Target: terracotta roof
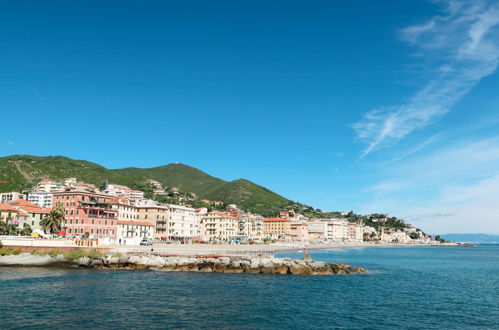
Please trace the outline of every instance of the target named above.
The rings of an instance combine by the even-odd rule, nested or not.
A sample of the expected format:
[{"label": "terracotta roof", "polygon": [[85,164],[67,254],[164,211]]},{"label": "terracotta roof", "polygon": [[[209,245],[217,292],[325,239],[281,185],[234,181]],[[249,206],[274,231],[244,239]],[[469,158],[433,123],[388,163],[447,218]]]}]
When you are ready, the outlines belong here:
[{"label": "terracotta roof", "polygon": [[8,205],[13,208],[19,208],[27,212],[35,213],[39,213],[46,214],[50,212],[50,209],[46,209],[39,206],[35,204],[29,202],[25,200],[19,199],[20,200],[16,200],[8,202],[4,204]]},{"label": "terracotta roof", "polygon": [[12,211],[16,212],[17,210],[11,206],[6,204],[0,204],[0,211]]},{"label": "terracotta roof", "polygon": [[119,219],[118,224],[128,225],[143,226],[153,226],[153,225],[147,222],[131,221],[126,221],[120,220]]},{"label": "terracotta roof", "polygon": [[264,218],[264,222],[289,222],[289,220],[282,218]]}]

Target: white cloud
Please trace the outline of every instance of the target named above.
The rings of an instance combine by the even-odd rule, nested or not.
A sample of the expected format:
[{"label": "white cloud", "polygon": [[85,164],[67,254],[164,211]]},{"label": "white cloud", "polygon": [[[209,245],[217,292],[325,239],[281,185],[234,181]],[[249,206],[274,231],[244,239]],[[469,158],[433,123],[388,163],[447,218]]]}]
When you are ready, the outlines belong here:
[{"label": "white cloud", "polygon": [[499,166],[499,137],[457,143],[434,151],[430,154],[416,158],[406,159],[393,164],[387,170],[387,179],[374,184],[366,190],[373,193],[372,201],[363,207],[362,213],[387,213],[401,217],[418,226],[428,233],[462,233],[479,232],[499,234]]},{"label": "white cloud", "polygon": [[7,144],[10,145],[14,145],[15,143],[11,141],[7,141]]},{"label": "white cloud", "polygon": [[364,156],[377,149],[389,146],[416,130],[422,129],[447,112],[483,78],[495,72],[499,59],[499,6],[498,2],[476,1],[452,1],[448,0],[445,15],[435,17],[425,24],[408,27],[401,32],[402,38],[409,43],[421,49],[423,56],[435,66],[435,70],[438,74],[420,90],[404,105],[375,109],[365,114],[363,120],[353,125],[359,139],[368,144],[363,152]]}]

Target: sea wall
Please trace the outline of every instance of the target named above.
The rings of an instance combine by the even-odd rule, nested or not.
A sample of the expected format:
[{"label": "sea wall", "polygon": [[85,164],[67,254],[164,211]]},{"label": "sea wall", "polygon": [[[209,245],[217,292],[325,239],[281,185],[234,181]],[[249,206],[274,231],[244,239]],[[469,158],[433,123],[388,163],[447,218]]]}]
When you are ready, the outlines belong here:
[{"label": "sea wall", "polygon": [[42,256],[23,253],[18,255],[0,256],[0,266],[12,266],[16,265],[31,266],[48,266],[52,265],[61,266],[68,265],[89,268],[130,269],[139,270],[151,268],[172,271],[181,271],[213,273],[236,273],[269,274],[316,275],[349,274],[364,274],[368,271],[361,267],[357,267],[345,264],[338,264],[309,260],[297,260],[286,258],[262,257],[166,257],[155,255],[132,255],[128,256],[114,255],[108,255],[100,257],[90,257],[86,256],[75,259],[66,259],[64,255],[50,256],[46,255]]}]

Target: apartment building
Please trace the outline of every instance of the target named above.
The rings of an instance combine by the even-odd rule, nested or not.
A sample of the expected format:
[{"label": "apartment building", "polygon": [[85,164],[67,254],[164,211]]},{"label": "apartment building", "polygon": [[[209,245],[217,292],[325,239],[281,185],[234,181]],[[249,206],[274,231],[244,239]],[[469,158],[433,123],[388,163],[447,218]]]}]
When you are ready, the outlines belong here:
[{"label": "apartment building", "polygon": [[54,206],[61,202],[65,210],[65,219],[63,224],[65,230],[68,235],[79,237],[87,233],[90,237],[116,239],[117,235],[117,221],[118,211],[113,209],[112,198],[108,195],[92,192],[89,190],[75,190],[54,193],[53,201]]},{"label": "apartment building", "polygon": [[154,226],[147,222],[129,221],[117,220],[117,235],[116,242],[121,245],[139,245],[142,239],[153,240],[154,236]]},{"label": "apartment building", "polygon": [[41,191],[37,192],[32,192],[28,193],[28,201],[43,208],[50,208],[52,207],[53,197],[53,193],[44,191]]},{"label": "apartment building", "polygon": [[20,199],[25,199],[25,195],[21,193],[17,192],[7,192],[5,193],[0,193],[0,203],[4,203]]},{"label": "apartment building", "polygon": [[156,240],[168,240],[169,238],[168,222],[169,214],[169,210],[168,206],[159,203],[151,200],[138,200],[135,206],[137,210],[138,216],[137,220],[149,223],[154,226],[154,234],[153,238]]},{"label": "apartment building", "polygon": [[168,204],[168,235],[170,240],[177,241],[187,241],[201,236],[200,220],[200,216],[195,209],[185,206],[176,205],[172,204]]},{"label": "apartment building", "polygon": [[214,211],[207,213],[201,220],[202,232],[203,240],[211,242],[229,242],[233,240],[237,240],[239,232],[239,219],[225,212]]},{"label": "apartment building", "polygon": [[243,213],[239,219],[239,235],[243,241],[249,240],[254,241],[259,241],[264,238],[263,229],[263,217],[259,215],[251,214],[247,213]]},{"label": "apartment building", "polygon": [[264,218],[263,223],[263,233],[265,237],[277,239],[283,239],[290,234],[291,224],[289,220],[284,218]]}]

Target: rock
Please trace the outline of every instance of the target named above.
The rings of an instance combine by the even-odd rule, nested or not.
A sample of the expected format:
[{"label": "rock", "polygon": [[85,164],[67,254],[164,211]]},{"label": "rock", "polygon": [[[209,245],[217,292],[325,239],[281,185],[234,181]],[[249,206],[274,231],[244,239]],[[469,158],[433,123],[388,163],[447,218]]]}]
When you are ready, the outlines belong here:
[{"label": "rock", "polygon": [[104,266],[104,264],[103,260],[99,259],[92,259],[91,264],[90,262],[90,266],[95,267],[100,267]]},{"label": "rock", "polygon": [[201,272],[209,273],[213,272],[212,268],[207,266],[204,267],[198,270]]},{"label": "rock", "polygon": [[245,270],[245,272],[253,274],[257,274],[260,273],[260,268],[258,267],[256,268],[249,268]]},{"label": "rock", "polygon": [[242,273],[244,272],[243,268],[240,267],[236,268],[231,267],[227,267],[223,269],[223,273]]},{"label": "rock", "polygon": [[231,263],[231,259],[227,257],[221,257],[223,258],[219,258],[219,260],[221,264],[226,266],[230,264]]},{"label": "rock", "polygon": [[252,259],[250,264],[250,268],[253,269],[259,269],[260,267],[260,261],[257,259]]},{"label": "rock", "polygon": [[123,256],[119,258],[119,263],[123,265],[124,264],[128,264],[129,260],[129,257],[127,256]]},{"label": "rock", "polygon": [[182,257],[180,259],[179,257],[177,261],[176,262],[177,266],[182,266],[187,265],[191,263],[189,259],[190,258]]},{"label": "rock", "polygon": [[309,275],[313,274],[313,273],[310,267],[299,265],[296,265],[289,267],[289,271],[291,274],[298,275]]},{"label": "rock", "polygon": [[161,267],[165,265],[166,264],[165,259],[159,256],[152,256],[147,260],[147,264],[148,266],[157,267]]},{"label": "rock", "polygon": [[260,267],[266,268],[273,267],[274,265],[274,264],[271,259],[261,259],[259,263]]},{"label": "rock", "polygon": [[88,257],[80,257],[78,261],[78,265],[81,267],[89,267],[91,263],[92,260]]},{"label": "rock", "polygon": [[248,268],[251,264],[251,261],[247,260],[241,260],[240,263],[241,266],[243,267],[247,266]]},{"label": "rock", "polygon": [[139,270],[149,269],[148,268],[148,266],[144,264],[135,264],[134,269]]},{"label": "rock", "polygon": [[276,266],[275,269],[276,270],[275,273],[280,274],[282,274],[283,275],[288,273],[289,269],[286,265],[283,264],[283,265]]}]

